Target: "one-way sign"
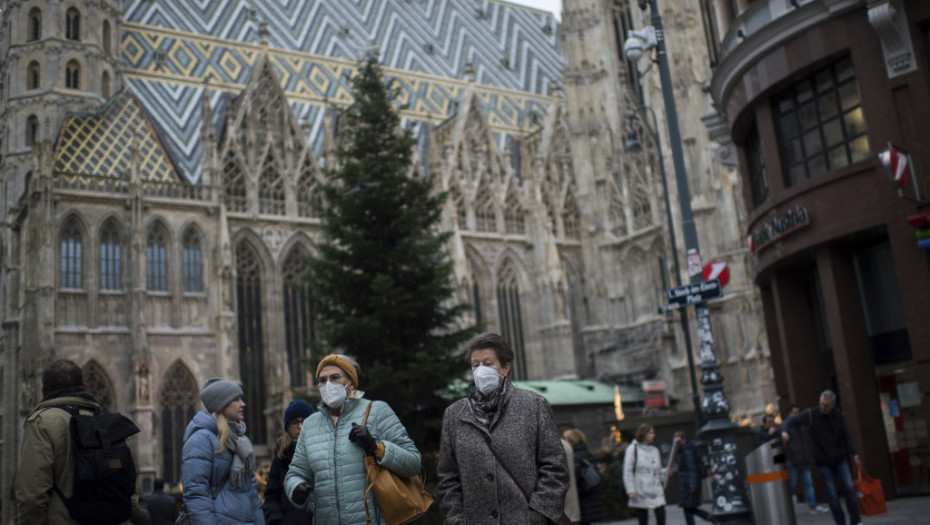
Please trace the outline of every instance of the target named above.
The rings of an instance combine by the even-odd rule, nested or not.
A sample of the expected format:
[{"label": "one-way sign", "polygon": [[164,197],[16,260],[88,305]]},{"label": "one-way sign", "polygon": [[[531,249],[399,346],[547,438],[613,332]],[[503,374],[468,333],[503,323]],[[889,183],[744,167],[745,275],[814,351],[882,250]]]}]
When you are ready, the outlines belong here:
[{"label": "one-way sign", "polygon": [[710,300],[719,298],[723,296],[719,278],[701,282],[701,283],[685,285],[677,288],[668,289],[666,293],[669,302],[668,308],[673,309]]}]

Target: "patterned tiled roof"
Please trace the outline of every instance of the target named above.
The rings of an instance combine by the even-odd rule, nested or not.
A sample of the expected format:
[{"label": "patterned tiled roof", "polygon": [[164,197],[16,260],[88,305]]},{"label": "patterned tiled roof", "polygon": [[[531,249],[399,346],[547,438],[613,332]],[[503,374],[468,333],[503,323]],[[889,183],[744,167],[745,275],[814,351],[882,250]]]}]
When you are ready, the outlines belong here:
[{"label": "patterned tiled roof", "polygon": [[72,114],[65,119],[55,147],[55,171],[62,176],[75,175],[90,175],[123,178],[129,179],[131,167],[131,157],[133,145],[138,148],[140,161],[139,171],[143,180],[167,182],[176,182],[180,180],[176,171],[155,133],[135,95],[128,89],[123,89],[95,114]]},{"label": "patterned tiled roof", "polygon": [[[244,86],[259,53],[267,52],[297,117],[310,123],[310,141],[318,146],[323,136],[324,103],[349,105],[352,97],[348,79],[366,49],[377,46],[387,74],[397,80],[409,109],[403,113],[404,118],[441,120],[453,113],[466,85],[463,80],[467,62],[473,65],[481,101],[496,132],[523,134],[530,127],[529,114],[545,115],[550,80],[560,77],[562,65],[555,20],[550,14],[497,1],[453,0],[270,0],[259,2],[248,0],[125,0],[122,45],[125,77],[162,131],[172,139],[165,143],[175,164],[191,182],[200,178],[200,101],[205,89],[214,108],[222,101],[222,92],[238,93]],[[268,28],[267,47],[259,44],[262,23]]]}]

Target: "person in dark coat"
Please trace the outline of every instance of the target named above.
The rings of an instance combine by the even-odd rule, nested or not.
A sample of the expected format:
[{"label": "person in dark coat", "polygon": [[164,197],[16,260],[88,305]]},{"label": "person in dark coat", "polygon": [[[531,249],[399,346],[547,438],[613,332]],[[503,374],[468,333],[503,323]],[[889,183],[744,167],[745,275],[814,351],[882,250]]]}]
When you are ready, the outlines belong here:
[{"label": "person in dark coat", "polygon": [[603,516],[603,496],[600,489],[600,485],[588,486],[584,483],[582,473],[589,465],[598,468],[597,461],[587,447],[585,434],[577,429],[570,429],[563,432],[564,437],[572,446],[574,464],[573,466],[578,486],[579,501],[581,512],[581,525],[585,525],[602,520]]},{"label": "person in dark coat", "polygon": [[754,445],[758,447],[769,441],[780,439],[781,436],[773,414],[764,414],[762,418],[762,423],[761,427],[754,435]]},{"label": "person in dark coat", "polygon": [[850,523],[857,524],[861,522],[856,496],[849,464],[850,457],[857,468],[861,468],[861,460],[856,452],[843,415],[836,405],[836,394],[826,389],[820,396],[819,406],[803,410],[783,423],[782,430],[782,438],[786,443],[790,443],[790,433],[794,427],[808,427],[813,446],[815,463],[825,487],[828,497],[830,510],[837,525],[844,525],[845,518],[837,492],[836,480],[840,482],[840,488],[844,493],[847,509],[850,515]]},{"label": "person in dark coat", "polygon": [[312,407],[303,400],[295,399],[287,406],[284,416],[284,430],[278,435],[276,451],[269,472],[264,498],[263,510],[267,525],[308,525],[312,523],[312,507],[301,509],[293,505],[286,495],[284,489],[284,480],[293,457],[304,420],[313,413]]},{"label": "person in dark coat", "polygon": [[153,492],[147,499],[147,503],[152,525],[173,525],[179,513],[178,510],[177,500],[172,496],[164,492],[164,487],[165,483],[163,479],[157,478],[153,484]]},{"label": "person in dark coat", "polygon": [[679,446],[676,465],[680,480],[679,505],[684,510],[686,525],[694,525],[694,515],[706,521],[716,523],[716,519],[709,513],[699,508],[702,497],[702,480],[699,475],[701,470],[699,464],[701,460],[693,442],[686,439],[684,432],[679,431],[674,434]]},{"label": "person in dark coat", "polygon": [[[810,466],[814,459],[807,444],[804,429],[800,426],[795,426],[789,430],[790,439],[786,442],[784,447],[789,475],[789,484],[792,491],[795,489],[798,479],[801,480],[806,501],[810,509],[810,514],[814,515],[829,512],[828,508],[818,505],[815,496]],[[788,416],[789,418],[800,413],[800,408],[796,405],[790,405]]]},{"label": "person in dark coat", "polygon": [[[437,488],[442,519],[445,525],[495,523],[503,524],[542,525],[559,521],[564,509],[564,501],[570,480],[565,454],[554,422],[551,408],[545,398],[531,391],[515,388],[509,378],[514,358],[512,349],[499,334],[484,333],[473,338],[467,346],[474,382],[470,385],[468,397],[455,402],[446,409],[443,420],[437,476]],[[506,470],[495,457],[494,452],[506,466]]]}]

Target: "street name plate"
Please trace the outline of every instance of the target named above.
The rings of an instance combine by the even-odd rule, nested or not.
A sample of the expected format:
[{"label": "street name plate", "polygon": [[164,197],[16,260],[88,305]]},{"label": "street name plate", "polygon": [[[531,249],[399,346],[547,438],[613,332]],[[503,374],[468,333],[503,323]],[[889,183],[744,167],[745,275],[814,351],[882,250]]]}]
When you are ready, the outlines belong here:
[{"label": "street name plate", "polygon": [[722,289],[719,279],[713,279],[694,284],[685,285],[680,287],[667,290],[668,309],[676,309],[685,306],[723,297]]}]

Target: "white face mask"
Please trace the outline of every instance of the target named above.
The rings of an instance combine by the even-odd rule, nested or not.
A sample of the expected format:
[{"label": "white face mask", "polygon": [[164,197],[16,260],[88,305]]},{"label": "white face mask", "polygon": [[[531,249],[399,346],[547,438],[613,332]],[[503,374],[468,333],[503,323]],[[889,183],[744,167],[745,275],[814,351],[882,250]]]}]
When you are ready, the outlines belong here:
[{"label": "white face mask", "polygon": [[324,404],[333,409],[338,409],[342,407],[347,397],[347,393],[346,386],[335,382],[328,382],[319,389]]},{"label": "white face mask", "polygon": [[473,369],[473,376],[477,389],[486,396],[488,396],[494,392],[499,386],[501,376],[495,368],[483,365]]}]

